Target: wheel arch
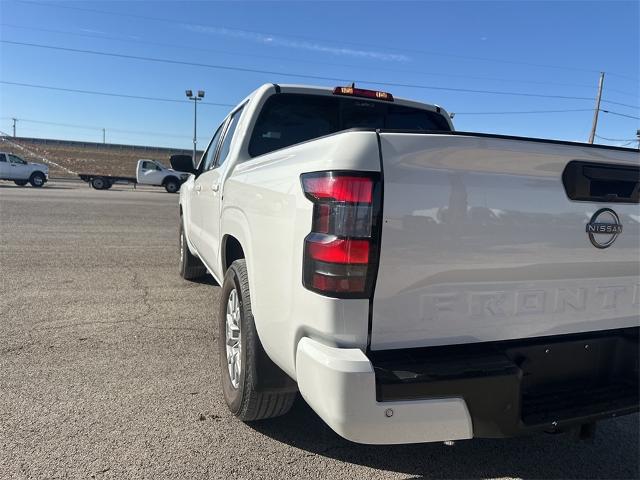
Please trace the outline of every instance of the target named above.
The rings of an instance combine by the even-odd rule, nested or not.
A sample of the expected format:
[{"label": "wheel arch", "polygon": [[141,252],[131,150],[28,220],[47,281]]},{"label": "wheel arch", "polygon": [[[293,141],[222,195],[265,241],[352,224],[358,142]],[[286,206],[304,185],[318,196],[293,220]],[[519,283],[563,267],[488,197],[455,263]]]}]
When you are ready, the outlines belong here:
[{"label": "wheel arch", "polygon": [[251,275],[253,264],[252,260],[251,237],[248,221],[244,213],[240,209],[233,207],[227,207],[221,212],[220,229],[221,234],[220,253],[221,278],[225,275],[226,271],[233,261],[241,258],[245,258],[251,288],[253,288]]},{"label": "wheel arch", "polygon": [[226,272],[230,265],[235,261],[241,259],[246,259],[246,255],[240,242],[235,236],[228,234],[224,236],[222,244],[222,258],[221,260],[223,272]]},{"label": "wheel arch", "polygon": [[[246,263],[249,285],[253,299],[260,295],[256,290],[254,270],[256,266],[254,261],[251,232],[247,218],[244,212],[240,209],[236,207],[225,207],[221,213],[220,229],[221,239],[219,257],[220,279],[224,278],[226,271],[233,261],[238,259],[241,251]],[[255,316],[259,318],[260,316],[259,302],[252,302],[252,308]],[[258,320],[256,327],[260,329]]]},{"label": "wheel arch", "polygon": [[164,177],[164,178],[161,185],[164,186],[170,181],[172,180],[179,184],[180,186],[180,179],[176,176],[172,174],[169,174]]}]

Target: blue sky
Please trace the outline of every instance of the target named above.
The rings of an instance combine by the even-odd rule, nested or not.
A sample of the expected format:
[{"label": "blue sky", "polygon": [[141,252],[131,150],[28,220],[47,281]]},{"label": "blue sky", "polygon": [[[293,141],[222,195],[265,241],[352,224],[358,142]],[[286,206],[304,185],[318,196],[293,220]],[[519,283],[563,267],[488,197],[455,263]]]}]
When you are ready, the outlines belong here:
[{"label": "blue sky", "polygon": [[[640,2],[577,2],[471,1],[419,2],[175,2],[119,1],[52,2],[7,0],[0,2],[0,81],[178,100],[163,102],[73,93],[0,84],[0,131],[11,132],[11,117],[18,117],[17,135],[96,141],[101,141],[104,126],[108,142],[191,148],[193,106],[183,101],[185,88],[206,90],[205,102],[235,104],[263,82],[302,83],[336,86],[339,81],[304,79],[291,74],[406,85],[400,86],[359,85],[391,92],[395,95],[438,104],[455,113],[456,129],[582,141],[587,139],[591,124],[599,71],[606,71],[603,99],[613,103],[603,103],[602,108],[616,113],[601,113],[597,134],[616,141],[597,139],[598,143],[623,144],[634,137],[640,121],[617,114],[640,117]],[[10,44],[17,42],[283,73],[271,74],[136,60]],[[230,107],[199,104],[198,141],[201,148]],[[534,110],[582,110],[556,113],[471,115],[464,112],[505,112]],[[442,90],[438,88],[525,93],[542,97]]]}]

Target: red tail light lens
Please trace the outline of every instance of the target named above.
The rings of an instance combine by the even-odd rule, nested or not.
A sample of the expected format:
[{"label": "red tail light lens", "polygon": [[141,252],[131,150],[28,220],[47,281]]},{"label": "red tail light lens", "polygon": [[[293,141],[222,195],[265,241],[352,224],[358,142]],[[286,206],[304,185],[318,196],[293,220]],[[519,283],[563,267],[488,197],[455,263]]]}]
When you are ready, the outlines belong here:
[{"label": "red tail light lens", "polygon": [[366,264],[369,260],[369,254],[370,240],[354,240],[334,238],[328,236],[322,235],[316,240],[310,238],[307,244],[308,252],[310,257],[315,260],[331,263],[348,264]]},{"label": "red tail light lens", "polygon": [[372,200],[373,182],[371,178],[364,177],[323,175],[324,176],[315,176],[303,177],[303,183],[306,195],[313,200],[332,200],[340,202],[354,202],[370,204]]},{"label": "red tail light lens", "polygon": [[378,173],[319,172],[301,175],[302,184],[305,194],[314,204],[312,232],[305,238],[303,283],[305,287],[324,295],[345,298],[367,298],[372,290],[373,279],[377,269],[379,236],[378,214],[381,202],[381,185]]},{"label": "red tail light lens", "polygon": [[333,277],[317,274],[313,276],[313,281],[312,285],[315,290],[323,292],[346,293],[355,293],[362,292],[365,288],[365,277],[355,277],[349,278]]}]

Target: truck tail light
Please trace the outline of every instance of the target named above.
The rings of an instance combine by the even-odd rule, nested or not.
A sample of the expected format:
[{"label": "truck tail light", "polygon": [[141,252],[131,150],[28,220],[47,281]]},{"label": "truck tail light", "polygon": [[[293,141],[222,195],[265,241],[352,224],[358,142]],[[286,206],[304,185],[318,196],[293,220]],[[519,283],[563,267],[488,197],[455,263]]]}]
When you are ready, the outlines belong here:
[{"label": "truck tail light", "polygon": [[305,238],[303,269],[303,284],[308,289],[327,296],[342,298],[370,298],[378,264],[379,254],[381,191],[380,174],[373,172],[355,172],[333,171],[303,174],[301,178],[304,192],[307,198],[314,203],[311,233]]}]

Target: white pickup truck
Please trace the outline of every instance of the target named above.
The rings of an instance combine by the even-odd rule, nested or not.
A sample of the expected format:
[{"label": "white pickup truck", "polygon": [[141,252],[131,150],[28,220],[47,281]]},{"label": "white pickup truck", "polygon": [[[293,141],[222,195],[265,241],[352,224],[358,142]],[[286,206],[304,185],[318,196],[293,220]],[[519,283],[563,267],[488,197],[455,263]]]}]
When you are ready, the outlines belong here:
[{"label": "white pickup truck", "polygon": [[[88,183],[96,190],[106,190],[111,188],[115,184],[136,184],[158,186],[163,186],[168,193],[177,193],[182,183],[189,176],[188,172],[177,171],[164,165],[158,161],[149,159],[141,159],[137,161],[136,173],[136,177],[130,177],[107,175],[103,174],[83,173],[78,174],[79,178]],[[173,162],[174,157],[186,157],[183,155],[173,155],[170,160]],[[187,156],[190,162],[191,157]]]},{"label": "white pickup truck", "polygon": [[391,94],[348,87],[332,89],[265,84],[241,102],[218,127],[197,168],[185,163],[180,169],[193,173],[180,190],[180,274],[189,280],[210,273],[221,285],[218,338],[223,395],[232,413],[247,422],[285,414],[299,391],[310,406],[335,432],[355,442],[378,444],[443,441],[578,429],[583,436],[590,435],[597,420],[638,411],[640,275],[639,151],[577,143],[454,131],[448,113],[441,107],[393,98]]},{"label": "white pickup truck", "polygon": [[28,162],[15,154],[4,152],[0,152],[0,180],[7,180],[12,181],[19,186],[25,186],[28,182],[34,187],[42,187],[48,181],[49,173],[49,167],[44,164]]}]

